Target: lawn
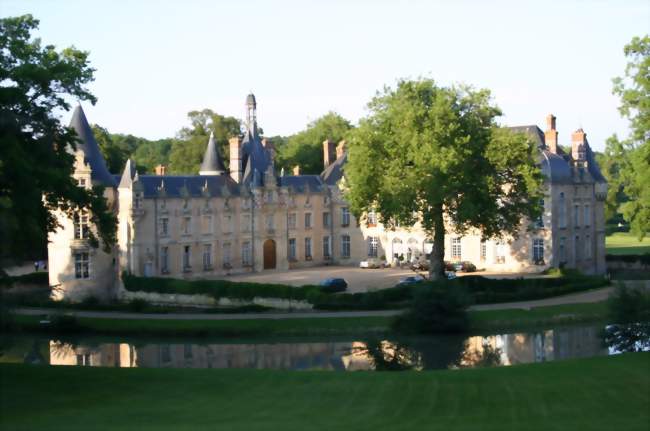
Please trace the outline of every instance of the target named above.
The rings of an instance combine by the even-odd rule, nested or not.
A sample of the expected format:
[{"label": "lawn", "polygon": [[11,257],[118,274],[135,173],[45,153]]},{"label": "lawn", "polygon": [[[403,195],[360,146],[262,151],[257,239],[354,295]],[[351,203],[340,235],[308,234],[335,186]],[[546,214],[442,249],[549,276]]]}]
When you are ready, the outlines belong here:
[{"label": "lawn", "polygon": [[[65,325],[49,328],[43,327],[38,323],[41,318],[37,316],[14,316],[19,329],[27,331],[40,330],[71,333],[77,332],[110,335],[211,336],[238,337],[247,336],[300,336],[357,335],[375,333],[386,333],[390,331],[391,317],[353,317],[281,319],[195,320],[140,319],[77,318]],[[478,311],[469,311],[472,332],[478,333],[497,332],[507,330],[597,321],[602,322],[607,319],[607,307],[605,302],[599,303],[574,304],[540,307],[525,310],[521,309]]]},{"label": "lawn", "polygon": [[1,386],[0,391],[0,428],[15,430],[221,430],[392,430],[613,430],[647,430],[650,420],[650,352],[498,368],[417,372],[293,372],[258,370],[174,369],[133,369],[0,365]]},{"label": "lawn", "polygon": [[630,233],[622,232],[616,232],[606,237],[606,253],[616,255],[629,255],[650,253],[650,237],[643,238],[643,241],[639,242],[636,236]]}]

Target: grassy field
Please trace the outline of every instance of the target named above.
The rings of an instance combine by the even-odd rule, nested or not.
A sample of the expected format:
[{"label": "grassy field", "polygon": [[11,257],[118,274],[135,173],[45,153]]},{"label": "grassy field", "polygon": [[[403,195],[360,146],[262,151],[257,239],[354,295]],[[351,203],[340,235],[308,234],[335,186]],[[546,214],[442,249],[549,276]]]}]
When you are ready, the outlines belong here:
[{"label": "grassy field", "polygon": [[[35,316],[15,316],[19,329],[27,331],[77,332],[110,335],[200,336],[205,335],[231,337],[254,336],[306,336],[375,334],[390,332],[391,317],[383,317],[272,319],[210,320],[120,319],[94,318],[79,318],[72,324],[61,327],[45,328],[38,324],[40,318]],[[574,304],[533,308],[529,310],[507,310],[473,311],[469,312],[472,332],[477,333],[586,322],[605,321],[607,317],[607,305],[602,303]]]},{"label": "grassy field", "polygon": [[616,232],[606,237],[606,250],[607,254],[619,255],[628,254],[641,254],[650,253],[650,237],[646,237],[641,243],[635,236],[630,233],[620,232]]},{"label": "grassy field", "polygon": [[257,370],[173,369],[131,369],[0,365],[1,397],[0,428],[14,431],[29,430],[222,430],[392,430],[647,430],[650,418],[650,352],[499,368],[419,372],[367,372],[339,373],[312,371],[296,372]]}]

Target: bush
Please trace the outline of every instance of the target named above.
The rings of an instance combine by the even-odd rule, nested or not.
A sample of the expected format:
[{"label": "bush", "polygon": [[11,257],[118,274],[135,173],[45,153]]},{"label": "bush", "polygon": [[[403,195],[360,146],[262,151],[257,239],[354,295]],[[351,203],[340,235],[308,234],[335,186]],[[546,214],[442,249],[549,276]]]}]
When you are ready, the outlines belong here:
[{"label": "bush", "polygon": [[417,288],[408,310],[393,321],[393,329],[401,332],[430,334],[441,333],[462,333],[467,331],[469,324],[467,309],[470,303],[470,298],[465,289],[451,286],[431,285]]},{"label": "bush", "polygon": [[73,315],[61,314],[56,314],[51,319],[51,327],[58,332],[79,332],[81,328],[78,323],[77,317]]},{"label": "bush", "polygon": [[608,300],[608,305],[609,317],[612,322],[617,324],[628,323],[650,322],[650,292],[639,289],[625,287],[621,282]]},{"label": "bush", "polygon": [[0,287],[10,288],[17,284],[42,285],[43,287],[47,287],[49,282],[49,276],[47,272],[35,272],[31,273],[25,274],[18,276],[6,276],[0,277]]},{"label": "bush", "polygon": [[639,262],[644,265],[650,265],[650,253],[644,253],[646,254],[634,255],[636,254],[622,255],[614,255],[608,254],[605,256],[606,262],[617,262],[634,263]]},{"label": "bush", "polygon": [[141,312],[148,308],[149,304],[145,299],[139,298],[138,298],[130,300],[127,305],[129,310],[133,311],[134,312]]}]

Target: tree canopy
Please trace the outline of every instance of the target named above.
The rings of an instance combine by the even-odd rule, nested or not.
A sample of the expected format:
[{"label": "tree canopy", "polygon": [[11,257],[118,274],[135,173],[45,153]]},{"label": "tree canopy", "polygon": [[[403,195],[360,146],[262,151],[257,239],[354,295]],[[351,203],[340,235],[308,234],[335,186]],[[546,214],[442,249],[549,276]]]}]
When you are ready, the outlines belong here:
[{"label": "tree canopy", "polygon": [[[0,19],[0,141],[2,145],[0,157],[0,244],[2,255],[23,256],[33,251],[36,243],[45,244],[44,232],[55,230],[58,222],[49,210],[61,209],[70,215],[80,208],[90,208],[92,220],[97,227],[105,246],[115,243],[116,218],[108,209],[101,186],[89,190],[78,187],[72,176],[74,157],[67,149],[76,147],[76,136],[73,130],[62,126],[54,113],[70,109],[69,99],[96,101],[85,85],[93,80],[94,69],[89,65],[87,52],[68,47],[59,51],[52,45],[42,45],[40,39],[31,37],[32,31],[38,28],[39,21],[28,15]],[[92,237],[94,246],[98,238]]]},{"label": "tree canopy", "polygon": [[200,111],[192,111],[187,114],[192,126],[181,129],[176,140],[173,141],[169,158],[170,164],[170,171],[174,173],[197,174],[211,133],[213,131],[219,152],[227,166],[229,158],[229,150],[228,139],[241,134],[241,122],[237,118],[222,116],[207,108]]},{"label": "tree canopy", "polygon": [[331,140],[337,143],[344,138],[352,128],[350,122],[335,112],[330,112],[310,123],[305,130],[291,136],[287,139],[286,144],[280,146],[276,145],[278,152],[276,163],[280,168],[291,169],[294,165],[299,165],[303,173],[308,174],[320,174],[323,170],[323,150],[322,143],[327,139]]},{"label": "tree canopy", "polygon": [[501,114],[498,108],[490,104],[490,95],[488,90],[475,90],[466,86],[442,87],[429,78],[413,81],[399,81],[395,89],[386,88],[369,103],[370,116],[362,121],[351,137],[346,175],[348,188],[346,194],[354,213],[358,215],[373,210],[378,212],[381,222],[390,228],[420,221],[424,229],[434,242],[431,258],[431,276],[435,278],[444,275],[444,237],[447,227],[453,224],[453,230],[461,234],[471,228],[477,228],[487,237],[517,235],[522,227],[522,217],[535,218],[540,214],[541,175],[536,165],[535,145],[526,135],[513,133],[496,125],[495,118]]},{"label": "tree canopy", "polygon": [[650,36],[646,35],[642,38],[636,37],[624,48],[624,52],[629,61],[625,70],[625,77],[615,77],[613,93],[620,96],[621,102],[619,109],[622,116],[629,119],[631,133],[628,139],[620,140],[614,135],[608,140],[606,150],[606,165],[605,174],[610,184],[610,190],[607,201],[608,215],[620,204],[620,209],[626,221],[630,223],[630,230],[641,239],[650,231],[650,64]]}]

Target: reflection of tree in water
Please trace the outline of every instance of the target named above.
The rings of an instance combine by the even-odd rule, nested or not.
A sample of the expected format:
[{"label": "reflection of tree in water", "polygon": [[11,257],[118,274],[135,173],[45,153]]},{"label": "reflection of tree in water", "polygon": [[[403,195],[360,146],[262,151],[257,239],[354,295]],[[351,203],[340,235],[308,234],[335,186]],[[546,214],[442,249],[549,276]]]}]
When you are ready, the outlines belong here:
[{"label": "reflection of tree in water", "polygon": [[610,325],[606,327],[604,334],[604,341],[608,348],[612,349],[618,352],[638,352],[650,350],[650,322],[635,323],[620,325]]},{"label": "reflection of tree in water", "polygon": [[393,371],[416,370],[422,370],[421,354],[402,343],[383,340],[374,339],[365,341],[362,346],[353,347],[353,353],[366,355],[376,371]]},{"label": "reflection of tree in water", "polygon": [[500,348],[493,347],[489,342],[483,342],[482,347],[481,348],[467,349],[464,352],[459,362],[459,367],[492,367],[501,365],[501,358],[502,352]]}]

